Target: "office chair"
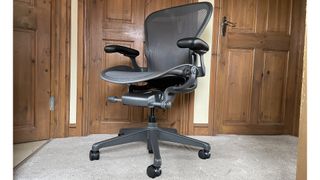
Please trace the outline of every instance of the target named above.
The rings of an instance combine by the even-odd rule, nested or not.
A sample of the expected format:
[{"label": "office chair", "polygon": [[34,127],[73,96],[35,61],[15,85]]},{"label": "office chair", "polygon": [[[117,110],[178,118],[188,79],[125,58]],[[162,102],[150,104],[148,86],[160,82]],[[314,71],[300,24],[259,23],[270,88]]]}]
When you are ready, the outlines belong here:
[{"label": "office chair", "polygon": [[92,148],[89,154],[90,160],[98,160],[100,156],[99,149],[122,144],[140,141],[146,142],[148,151],[154,154],[154,160],[153,164],[147,167],[147,176],[154,178],[161,175],[161,166],[162,162],[159,150],[159,141],[166,141],[199,147],[201,148],[197,155],[202,159],[206,159],[210,158],[210,145],[205,142],[178,134],[177,130],[169,128],[161,128],[157,126],[154,110],[156,108],[166,109],[171,107],[177,93],[191,93],[197,86],[197,78],[205,76],[205,68],[203,60],[203,56],[209,49],[207,43],[198,38],[201,34],[206,26],[212,14],[212,5],[207,2],[199,2],[170,8],[158,11],[151,14],[145,19],[145,52],[147,63],[147,67],[139,67],[135,59],[139,55],[138,51],[130,48],[117,45],[108,45],[103,48],[106,53],[119,53],[129,58],[132,63],[132,67],[126,66],[116,66],[103,70],[101,74],[102,79],[112,83],[129,85],[128,92],[121,97],[109,96],[107,101],[114,102],[121,102],[125,105],[139,106],[149,108],[150,110],[148,126],[144,128],[130,128],[120,129],[118,136],[116,137],[93,144]]}]

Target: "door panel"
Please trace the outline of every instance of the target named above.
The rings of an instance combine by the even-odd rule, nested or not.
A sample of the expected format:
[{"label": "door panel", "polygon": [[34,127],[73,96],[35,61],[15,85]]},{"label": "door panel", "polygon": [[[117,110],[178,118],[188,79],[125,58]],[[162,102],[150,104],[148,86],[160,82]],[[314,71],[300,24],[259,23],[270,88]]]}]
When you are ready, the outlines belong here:
[{"label": "door panel", "polygon": [[[104,0],[100,1],[87,1],[88,27],[88,51],[87,82],[84,87],[87,87],[87,101],[86,105],[87,118],[90,122],[89,127],[89,133],[116,133],[120,128],[129,127],[137,127],[144,126],[147,121],[148,110],[143,108],[123,105],[120,103],[110,103],[105,101],[107,96],[120,96],[129,90],[127,86],[109,83],[100,79],[100,73],[103,69],[118,65],[131,65],[130,59],[119,54],[106,54],[103,50],[104,46],[110,44],[117,44],[136,49],[141,53],[136,59],[140,66],[146,66],[146,61],[143,54],[144,32],[144,19],[151,13],[157,10],[173,6],[187,3],[192,1],[182,0],[121,0],[117,1],[111,0]],[[186,95],[183,97],[177,97],[172,108],[166,111],[159,109],[156,110],[156,115],[161,126],[172,127],[179,129],[181,125],[181,118],[180,114],[187,114],[183,111],[189,107],[182,105],[190,96]]]},{"label": "door panel", "polygon": [[50,28],[51,8],[50,3],[46,3],[46,1],[16,1],[14,3],[14,29],[13,36],[14,52],[13,51],[14,95],[13,99],[14,103],[13,113],[14,123],[14,143],[24,142],[45,139],[49,139],[49,133],[50,113],[49,109],[50,87]]},{"label": "door panel", "polygon": [[132,0],[116,0],[118,1],[110,0],[106,0],[105,5],[106,9],[105,14],[105,18],[111,20],[115,20],[131,22],[132,20]]},{"label": "door panel", "polygon": [[278,52],[268,51],[264,53],[264,66],[262,83],[261,94],[261,102],[260,106],[261,112],[260,123],[283,123],[284,100],[285,94],[286,77],[287,73],[288,53],[286,52]]},{"label": "door panel", "polygon": [[[227,17],[229,17],[231,22],[236,22],[237,24],[235,28],[230,29],[230,32],[234,31],[237,32],[241,31],[242,32],[255,32],[256,18],[256,7],[257,1],[255,0],[240,0],[242,1],[236,0],[228,0],[224,6],[227,8]],[[245,8],[238,8],[240,7],[247,7]]]},{"label": "door panel", "polygon": [[268,0],[267,3],[268,10],[267,11],[267,22],[266,31],[269,32],[284,33],[289,34],[291,21],[291,6],[292,1],[290,0]]},{"label": "door panel", "polygon": [[215,104],[215,133],[222,133],[259,134],[279,134],[283,132],[285,127],[284,121],[284,117],[287,77],[287,69],[289,61],[290,35],[292,0],[240,0],[223,0],[221,5],[222,7],[222,17],[226,16],[229,21],[236,24],[236,27],[228,26],[226,36],[220,35],[221,56],[218,60],[217,69],[216,90],[217,94]]},{"label": "door panel", "polygon": [[226,86],[225,89],[227,90],[225,98],[226,105],[223,120],[227,123],[245,123],[249,119],[250,113],[250,103],[251,105],[250,98],[251,94],[251,90],[253,59],[253,50],[248,50],[230,49],[228,54],[227,65],[228,69],[227,74]]}]

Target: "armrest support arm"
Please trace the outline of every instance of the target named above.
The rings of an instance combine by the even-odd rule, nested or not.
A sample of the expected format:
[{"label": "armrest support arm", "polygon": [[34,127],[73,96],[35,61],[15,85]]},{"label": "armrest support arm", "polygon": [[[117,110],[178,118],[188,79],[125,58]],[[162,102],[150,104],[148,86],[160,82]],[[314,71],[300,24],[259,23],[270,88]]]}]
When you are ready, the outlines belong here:
[{"label": "armrest support arm", "polygon": [[134,49],[118,45],[108,45],[104,47],[104,51],[107,53],[119,53],[130,58],[134,69],[136,70],[140,70],[141,69],[138,65],[135,58],[139,55],[139,51],[138,51]]},{"label": "armrest support arm", "polygon": [[200,68],[200,75],[198,76],[205,76],[205,67],[203,59],[203,54],[205,54],[209,49],[209,47],[207,43],[201,39],[193,37],[188,37],[190,38],[184,38],[177,41],[177,46],[181,48],[189,48],[192,52],[192,58],[197,58],[197,53],[200,57],[200,65],[199,70]]}]

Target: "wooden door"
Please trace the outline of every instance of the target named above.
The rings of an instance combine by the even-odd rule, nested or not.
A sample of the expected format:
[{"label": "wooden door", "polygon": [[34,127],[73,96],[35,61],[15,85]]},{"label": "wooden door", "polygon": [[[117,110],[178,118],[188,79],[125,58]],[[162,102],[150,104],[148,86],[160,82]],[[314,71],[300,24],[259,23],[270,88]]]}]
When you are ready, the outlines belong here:
[{"label": "wooden door", "polygon": [[13,63],[14,67],[13,71],[14,75],[14,106],[13,110],[14,124],[14,143],[48,139],[49,137],[50,109],[49,111],[50,85],[50,28],[51,8],[50,1],[16,0],[14,2],[14,29],[13,38],[14,42]]},{"label": "wooden door", "polygon": [[[101,1],[87,1],[87,13],[88,23],[87,52],[85,72],[86,81],[84,85],[86,97],[85,102],[85,118],[89,123],[89,133],[116,133],[120,128],[129,127],[140,127],[145,125],[147,121],[147,110],[139,107],[126,106],[119,103],[110,103],[106,102],[106,96],[120,96],[129,90],[126,86],[109,83],[100,79],[100,72],[106,68],[118,65],[130,65],[130,59],[119,54],[106,54],[103,50],[104,46],[110,44],[117,44],[133,48],[138,50],[140,54],[137,58],[139,66],[146,66],[143,50],[144,34],[144,20],[147,15],[157,10],[190,2],[186,0],[104,0]],[[178,97],[174,104],[173,108],[167,111],[157,110],[156,114],[162,126],[180,128],[181,124],[180,122],[181,118],[180,113],[184,115],[187,105],[188,94],[185,98]]]},{"label": "wooden door", "polygon": [[290,61],[289,53],[290,45],[292,5],[292,0],[224,0],[220,2],[222,7],[221,19],[224,15],[231,23],[236,23],[235,27],[227,26],[227,30],[225,36],[220,33],[220,50],[221,56],[218,60],[216,87],[215,124],[215,133],[222,133],[259,134],[279,134],[283,133],[286,123],[284,116],[285,114],[288,68]]}]

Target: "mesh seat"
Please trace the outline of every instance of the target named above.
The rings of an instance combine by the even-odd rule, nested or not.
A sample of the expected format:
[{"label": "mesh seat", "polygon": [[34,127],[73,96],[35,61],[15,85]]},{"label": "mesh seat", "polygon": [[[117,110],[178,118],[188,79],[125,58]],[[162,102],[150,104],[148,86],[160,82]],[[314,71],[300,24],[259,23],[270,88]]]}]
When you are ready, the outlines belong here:
[{"label": "mesh seat", "polygon": [[145,81],[159,77],[160,74],[161,76],[161,72],[134,72],[130,71],[114,70],[109,70],[109,69],[102,73],[102,79],[104,79],[107,81],[119,84],[127,84],[134,83],[138,82]]},{"label": "mesh seat", "polygon": [[101,74],[101,78],[110,82],[116,83],[119,84],[127,84],[140,82],[145,81],[147,81],[160,78],[164,78],[170,76],[175,76],[179,74],[179,72],[182,72],[184,68],[190,66],[189,64],[183,64],[172,68],[165,71],[156,71],[138,72],[127,66],[118,66],[114,67],[104,70]]}]

